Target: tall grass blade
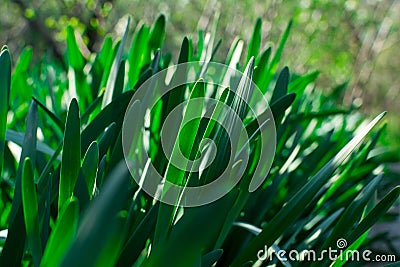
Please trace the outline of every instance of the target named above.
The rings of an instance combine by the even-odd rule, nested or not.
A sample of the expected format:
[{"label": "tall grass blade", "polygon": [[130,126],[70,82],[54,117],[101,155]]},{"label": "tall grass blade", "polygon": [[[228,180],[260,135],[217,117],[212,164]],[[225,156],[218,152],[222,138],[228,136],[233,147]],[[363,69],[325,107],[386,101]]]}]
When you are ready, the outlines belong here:
[{"label": "tall grass blade", "polygon": [[64,136],[62,157],[60,178],[59,193],[58,206],[59,212],[63,207],[64,203],[72,196],[76,182],[78,178],[79,170],[81,166],[81,146],[80,123],[79,108],[76,99],[73,99],[70,104],[68,112],[67,117]]},{"label": "tall grass blade", "polygon": [[38,200],[34,180],[33,167],[31,162],[29,158],[26,158],[23,163],[22,180],[22,202],[27,238],[28,244],[32,253],[34,264],[35,266],[39,266],[41,260],[42,254],[42,247],[41,243],[39,223],[38,210]]},{"label": "tall grass blade", "polygon": [[0,58],[0,176],[2,173],[4,159],[5,139],[6,130],[7,122],[7,115],[8,111],[10,90],[11,72],[11,60],[9,52],[7,47],[3,47],[1,51]]}]

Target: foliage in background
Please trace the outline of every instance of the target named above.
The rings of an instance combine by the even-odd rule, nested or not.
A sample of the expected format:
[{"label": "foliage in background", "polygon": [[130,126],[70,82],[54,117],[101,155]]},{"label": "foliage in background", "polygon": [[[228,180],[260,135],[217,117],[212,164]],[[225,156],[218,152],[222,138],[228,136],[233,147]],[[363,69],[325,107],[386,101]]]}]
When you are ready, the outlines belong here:
[{"label": "foliage in background", "polygon": [[[338,107],[335,98],[343,95],[344,86],[336,87],[328,97],[314,87],[319,72],[291,76],[288,68],[282,68],[281,57],[292,23],[288,25],[277,45],[261,48],[262,33],[261,20],[257,22],[249,42],[251,49],[243,50],[243,39],[234,41],[226,57],[217,51],[218,43],[215,25],[212,33],[200,31],[196,41],[192,38],[183,38],[178,63],[207,59],[224,58],[221,62],[245,72],[267,96],[274,116],[278,135],[277,151],[271,171],[260,189],[251,194],[246,190],[255,169],[251,167],[259,157],[257,133],[259,126],[250,114],[246,121],[246,130],[256,136],[250,140],[251,161],[241,182],[223,198],[206,206],[182,209],[175,218],[174,208],[165,204],[156,203],[132,181],[123,161],[121,138],[122,121],[130,99],[135,91],[147,78],[170,65],[173,55],[160,51],[164,41],[166,24],[165,16],[160,16],[151,27],[144,24],[136,28],[132,41],[105,38],[99,53],[86,53],[77,39],[76,29],[70,25],[66,30],[67,50],[63,62],[44,55],[39,64],[29,68],[33,53],[29,47],[22,52],[10,78],[11,67],[8,47],[2,48],[0,70],[0,146],[2,169],[0,209],[0,228],[2,232],[0,266],[9,266],[32,263],[36,266],[177,266],[236,266],[257,261],[257,252],[265,246],[284,249],[313,249],[317,251],[336,246],[337,238],[345,238],[353,248],[366,248],[370,246],[367,236],[370,228],[383,216],[399,196],[400,187],[396,187],[387,194],[375,195],[382,182],[384,163],[397,159],[376,145],[385,128],[384,124],[369,134],[384,114],[378,116],[367,125],[360,115],[347,108]],[[150,126],[150,154],[161,173],[165,175],[165,161],[157,139],[164,114],[154,111]],[[173,97],[163,98],[160,104],[166,115],[176,104],[187,100],[187,93],[197,89],[189,84]],[[200,123],[195,132],[203,133],[208,124],[212,129],[207,137],[217,140],[213,133],[218,132],[219,124]],[[309,266],[308,262],[291,262],[292,266]],[[236,109],[229,97],[219,99]],[[220,171],[224,166],[212,165],[211,173]],[[317,264],[330,265],[329,258]],[[225,143],[220,139],[216,145]],[[181,173],[186,178],[190,173]],[[336,266],[344,264],[338,260]]]}]

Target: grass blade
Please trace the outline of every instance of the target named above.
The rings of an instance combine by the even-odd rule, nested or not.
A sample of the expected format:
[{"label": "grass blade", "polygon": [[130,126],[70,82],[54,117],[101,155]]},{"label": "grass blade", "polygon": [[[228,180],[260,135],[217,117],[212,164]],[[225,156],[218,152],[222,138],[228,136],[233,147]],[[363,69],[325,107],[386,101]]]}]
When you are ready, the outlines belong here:
[{"label": "grass blade", "polygon": [[201,263],[201,267],[206,267],[213,266],[221,257],[223,253],[223,250],[221,249],[216,249],[202,256]]},{"label": "grass blade", "polygon": [[164,15],[162,13],[156,20],[151,30],[149,40],[149,48],[153,51],[155,51],[161,47],[165,37],[166,20]]},{"label": "grass blade", "polygon": [[104,130],[108,126],[114,121],[120,129],[123,120],[123,116],[121,116],[125,111],[133,94],[133,91],[127,91],[118,97],[102,110],[86,127],[82,132],[81,137],[82,142],[81,149],[81,153],[84,154],[93,140],[99,136]]},{"label": "grass blade", "polygon": [[64,125],[63,123],[57,115],[52,112],[43,104],[37,99],[37,98],[33,97],[32,98],[45,112],[58,127],[63,131],[64,131]]},{"label": "grass blade", "polygon": [[97,169],[99,162],[99,150],[98,146],[96,142],[93,142],[89,147],[86,153],[82,164],[81,173],[86,183],[89,196],[92,196],[95,184],[97,173]]},{"label": "grass blade", "polygon": [[[14,131],[9,129],[9,130],[6,131],[6,136],[5,140],[8,141],[9,141],[21,146],[22,147],[24,142],[25,136],[25,134],[17,132]],[[37,146],[36,150],[45,154],[48,155],[52,156],[53,155],[55,151],[47,145],[44,143],[39,141],[38,143],[37,141]]]},{"label": "grass blade", "polygon": [[[335,247],[336,242],[341,238],[347,237],[349,231],[353,228],[355,223],[361,216],[366,206],[372,195],[375,191],[383,175],[379,175],[368,184],[364,188],[350,204],[345,210],[334,227],[332,232],[321,247],[320,251],[329,247]],[[325,267],[329,261],[325,259],[324,263],[319,262],[318,266],[324,265]],[[312,266],[316,266],[315,262]]]},{"label": "grass blade", "polygon": [[42,255],[42,250],[40,234],[39,226],[38,209],[38,201],[34,180],[33,167],[31,162],[29,158],[26,158],[23,164],[22,181],[22,203],[25,223],[27,236],[27,240],[32,253],[34,264],[35,266],[39,266]]},{"label": "grass blade", "polygon": [[124,44],[126,40],[129,27],[130,23],[130,17],[128,17],[128,19],[125,31],[120,44],[115,58],[111,68],[109,76],[107,82],[105,92],[103,97],[102,108],[103,108],[109,104],[117,94],[115,93],[117,86],[116,85],[118,82],[119,71],[121,64],[123,50]]},{"label": "grass blade", "polygon": [[58,218],[52,231],[46,246],[40,267],[46,267],[59,266],[60,262],[64,257],[67,251],[75,237],[78,225],[79,215],[79,204],[76,198],[69,198],[65,204],[65,209],[60,213]]},{"label": "grass blade", "polygon": [[[35,165],[37,141],[38,115],[38,109],[36,103],[32,102],[29,110],[28,115],[26,130],[23,141],[22,146],[22,152],[20,157],[17,176],[13,202],[13,208],[16,213],[17,208],[21,206],[21,181],[22,177],[23,163],[24,159],[28,157],[31,159],[32,165]],[[15,214],[12,209],[10,216],[10,224],[13,220]],[[14,205],[15,200],[15,207]]]},{"label": "grass blade", "polygon": [[261,55],[258,62],[257,67],[254,71],[254,74],[253,79],[256,84],[263,94],[267,91],[268,87],[267,78],[268,78],[266,74],[268,67],[269,59],[271,55],[271,51],[272,51],[271,47],[267,47]]},{"label": "grass blade", "polygon": [[28,114],[26,130],[26,135],[25,133],[17,174],[13,200],[9,220],[9,233],[2,251],[0,262],[0,266],[17,266],[20,264],[23,254],[26,236],[25,226],[22,207],[22,180],[23,162],[25,158],[30,157],[33,166],[35,164],[36,154],[36,150],[38,118],[38,112],[36,103],[32,101]]},{"label": "grass blade", "polygon": [[289,76],[290,76],[288,67],[284,67],[279,76],[270,102],[272,106],[273,105],[274,105],[276,101],[287,94],[289,81]]},{"label": "grass blade", "polygon": [[126,243],[126,244],[122,251],[119,259],[116,265],[116,267],[132,266],[137,258],[140,254],[146,244],[146,240],[150,237],[154,230],[157,218],[157,214],[159,206],[159,202],[157,202],[149,211]]},{"label": "grass blade", "polygon": [[139,78],[141,68],[147,63],[150,59],[148,48],[148,43],[150,32],[149,27],[143,24],[142,25],[139,30],[134,35],[129,54],[128,63],[129,61],[129,70],[128,74],[129,80],[129,87],[134,87]]},{"label": "grass blade", "polygon": [[58,207],[60,212],[63,207],[64,203],[72,196],[74,189],[78,176],[80,167],[81,151],[80,123],[78,102],[74,98],[70,104],[67,116],[64,136],[62,157],[60,177],[59,196]]},{"label": "grass blade", "polygon": [[92,81],[90,85],[91,95],[92,93],[92,99],[95,99],[99,92],[100,86],[101,86],[102,78],[103,73],[106,72],[106,69],[108,58],[113,56],[112,45],[112,40],[110,36],[109,36],[105,38],[103,45],[100,51],[96,56],[91,69],[90,72],[92,77]]},{"label": "grass blade", "polygon": [[248,50],[248,52],[246,62],[250,62],[249,61],[251,57],[257,58],[259,51],[261,43],[261,34],[262,22],[261,18],[258,18],[255,25],[251,39],[249,43]]},{"label": "grass blade", "polygon": [[83,69],[85,62],[81,52],[80,51],[75,37],[75,33],[73,28],[70,24],[67,27],[67,48],[69,64],[74,70],[79,70],[79,71]]},{"label": "grass blade", "polygon": [[128,196],[129,191],[128,189],[130,184],[128,172],[125,162],[121,162],[110,175],[103,187],[104,190],[100,191],[99,195],[91,204],[88,209],[79,226],[77,235],[75,240],[60,266],[94,266],[101,254],[108,253],[104,250],[112,239],[117,221],[117,212],[121,210]]},{"label": "grass blade", "polygon": [[273,57],[269,66],[268,74],[266,84],[268,85],[272,77],[275,73],[278,67],[279,62],[281,61],[281,58],[283,51],[285,45],[289,36],[290,31],[293,23],[292,19],[288,24],[282,36],[277,49]]},{"label": "grass blade", "polygon": [[11,72],[11,60],[9,52],[7,47],[3,47],[1,51],[0,58],[0,176],[2,173],[3,163],[4,159],[5,139],[6,130],[7,122],[7,115],[9,103],[10,88]]}]

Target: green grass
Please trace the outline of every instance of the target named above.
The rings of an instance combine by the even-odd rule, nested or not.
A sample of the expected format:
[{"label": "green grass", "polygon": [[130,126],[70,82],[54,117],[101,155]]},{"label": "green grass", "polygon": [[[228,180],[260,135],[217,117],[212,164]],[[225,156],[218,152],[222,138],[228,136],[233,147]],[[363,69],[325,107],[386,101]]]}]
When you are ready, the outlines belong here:
[{"label": "green grass", "polygon": [[[1,175],[0,230],[8,229],[8,236],[0,239],[0,266],[178,266],[240,266],[257,261],[257,252],[265,246],[293,250],[336,248],[336,240],[344,237],[355,250],[369,248],[367,234],[372,226],[383,217],[400,195],[400,187],[396,187],[378,200],[375,195],[385,178],[385,163],[397,159],[381,150],[379,140],[386,127],[379,124],[386,113],[378,115],[368,123],[355,110],[336,106],[337,98],[345,87],[337,87],[332,96],[326,96],[313,85],[319,72],[302,75],[290,74],[289,68],[282,66],[282,53],[291,28],[290,22],[277,46],[261,47],[261,20],[257,20],[247,53],[243,49],[243,40],[237,39],[223,63],[236,68],[252,79],[269,101],[276,129],[276,150],[271,169],[257,172],[255,166],[261,160],[260,128],[269,120],[266,111],[254,116],[239,98],[247,95],[254,104],[261,100],[251,96],[248,83],[241,82],[236,95],[226,89],[207,85],[201,78],[194,84],[183,85],[160,99],[149,113],[150,121],[146,135],[139,129],[134,129],[133,156],[141,164],[136,142],[146,141],[151,162],[166,180],[185,186],[203,185],[213,180],[214,175],[228,168],[232,175],[241,168],[245,174],[230,192],[216,201],[199,207],[180,207],[176,198],[176,206],[158,202],[141,190],[132,178],[125,163],[122,144],[123,134],[123,121],[129,102],[136,91],[141,89],[152,90],[152,87],[140,87],[149,77],[167,68],[173,60],[170,54],[161,49],[165,35],[165,17],[161,15],[152,26],[142,25],[135,30],[131,44],[127,44],[129,23],[122,39],[115,41],[107,36],[100,51],[87,58],[80,51],[72,26],[67,28],[67,49],[63,63],[45,55],[41,64],[29,67],[33,49],[27,48],[12,71],[8,48],[3,48],[0,57],[0,168]],[[193,171],[182,171],[172,165],[162,151],[160,136],[163,122],[177,105],[186,101],[186,112],[182,117],[201,114],[201,109],[191,101],[207,94],[231,107],[241,118],[249,137],[249,162],[244,166],[239,161],[227,166],[227,152],[232,147],[221,125],[212,120],[192,120],[189,128],[182,126],[173,150],[180,148],[188,159],[200,156],[199,144],[201,139],[208,138],[214,141],[218,149],[215,160],[203,174]],[[200,30],[198,43],[185,36],[177,63],[206,60],[201,67],[213,61],[218,49],[217,35],[207,39]],[[141,122],[146,111],[145,102],[136,102],[130,108],[135,120]],[[248,191],[255,176],[267,177],[256,191]],[[333,263],[327,258],[314,266],[327,266]],[[309,266],[309,262],[290,262],[291,266]],[[133,173],[150,180],[150,174],[142,169],[142,173]],[[21,153],[16,153],[15,144],[21,147]],[[177,68],[174,75],[184,70]],[[218,115],[218,104],[213,111]],[[344,264],[338,260],[335,267]],[[263,266],[277,262],[264,262]]]}]

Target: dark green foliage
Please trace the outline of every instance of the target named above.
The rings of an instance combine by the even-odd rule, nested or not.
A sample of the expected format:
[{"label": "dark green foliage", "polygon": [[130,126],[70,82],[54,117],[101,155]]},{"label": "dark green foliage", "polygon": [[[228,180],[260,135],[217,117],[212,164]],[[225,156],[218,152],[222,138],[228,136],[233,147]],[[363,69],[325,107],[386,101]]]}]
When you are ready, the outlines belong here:
[{"label": "dark green foliage", "polygon": [[[245,175],[231,191],[218,200],[203,206],[183,208],[179,206],[181,199],[176,199],[175,206],[158,202],[141,190],[131,177],[136,174],[149,179],[147,172],[129,174],[124,159],[122,126],[129,102],[136,91],[154,89],[145,83],[151,76],[168,67],[172,57],[161,49],[165,38],[166,18],[161,14],[152,27],[143,24],[136,28],[131,44],[127,44],[129,29],[129,20],[122,40],[114,42],[107,37],[100,51],[88,58],[81,53],[73,27],[67,27],[67,50],[65,63],[46,57],[42,67],[29,66],[32,50],[25,50],[11,76],[11,61],[7,48],[3,48],[0,57],[0,171],[1,177],[0,230],[8,229],[7,238],[0,239],[0,266],[32,265],[37,266],[228,266],[249,266],[257,260],[257,252],[265,246],[300,250],[334,247],[338,238],[345,238],[353,248],[364,248],[368,243],[367,235],[371,227],[383,217],[400,195],[399,187],[380,197],[381,201],[373,201],[385,175],[380,169],[392,156],[376,150],[383,127],[368,137],[385,114],[380,114],[365,126],[360,115],[350,109],[336,106],[335,101],[314,87],[318,72],[302,75],[292,74],[281,64],[283,51],[292,23],[287,26],[276,49],[270,47],[262,48],[262,20],[257,20],[247,53],[243,53],[244,40],[236,39],[224,63],[245,73],[239,81],[225,74],[230,84],[239,86],[235,95],[226,88],[211,87],[201,78],[190,84],[180,86],[161,98],[148,113],[150,123],[143,133],[134,122],[142,121],[146,111],[141,101],[136,101],[127,113],[136,143],[147,137],[149,159],[167,181],[184,186],[202,185],[212,181],[214,175],[229,165],[233,174],[242,168]],[[196,119],[190,121],[190,128],[178,122],[179,134],[173,144],[172,154],[180,149],[186,158],[182,163],[189,167],[188,159],[195,159],[201,155],[200,143],[204,138],[212,139],[218,149],[213,163],[201,175],[191,169],[184,172],[169,162],[161,147],[161,128],[169,113],[179,104],[186,101],[182,119],[201,116],[205,102],[198,106],[194,101],[209,95],[220,101],[208,113],[217,114],[224,102],[243,120],[245,130],[249,136],[249,163],[244,167],[239,160],[231,166],[226,163],[229,150],[238,144],[230,144],[223,127],[214,120]],[[242,99],[257,103],[261,100],[251,96],[250,78],[270,102],[275,125],[277,146],[271,169],[256,174],[255,167],[261,158],[260,131],[268,121],[268,111],[256,115],[250,112]],[[183,39],[177,63],[204,59],[196,77],[201,77],[218,52],[215,22],[212,35],[207,39],[201,30],[197,44],[187,36]],[[34,83],[32,95],[18,98],[27,85],[21,80],[28,76]],[[254,175],[267,177],[256,191],[248,192]],[[180,65],[171,76],[172,81],[187,70]],[[309,266],[308,262],[290,262],[291,266]],[[23,148],[18,157],[11,142]],[[133,155],[140,155],[140,148],[134,146]],[[328,265],[334,263],[326,259],[318,264]],[[138,164],[142,164],[142,158],[136,157]]]}]

